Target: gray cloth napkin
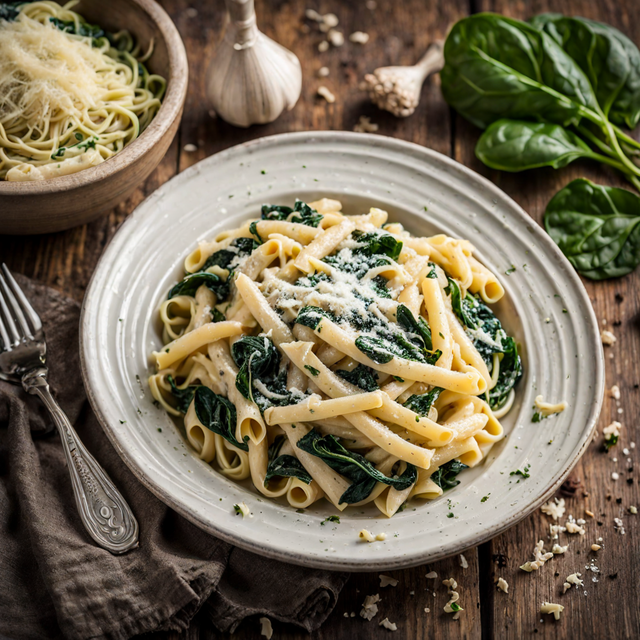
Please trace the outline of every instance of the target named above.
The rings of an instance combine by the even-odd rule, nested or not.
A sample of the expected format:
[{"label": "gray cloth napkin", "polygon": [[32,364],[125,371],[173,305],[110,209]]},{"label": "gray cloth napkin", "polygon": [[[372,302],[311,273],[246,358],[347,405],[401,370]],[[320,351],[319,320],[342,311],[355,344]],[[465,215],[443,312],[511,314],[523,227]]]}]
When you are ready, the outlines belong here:
[{"label": "gray cloth napkin", "polygon": [[140,548],[118,557],[96,546],[84,531],[75,506],[71,485],[57,433],[46,433],[52,423],[42,404],[20,388],[0,382],[0,634],[9,638],[124,639],[149,631],[185,629],[201,606],[220,631],[233,631],[244,618],[258,614],[294,624],[311,631],[319,627],[332,610],[348,575],[298,567],[256,556],[206,534],[159,501],[136,480],[112,447],[88,405],[81,380],[78,347],[79,306],[55,291],[20,277],[19,282],[43,320],[46,331],[51,388],[82,439],[125,496],[140,523]]}]

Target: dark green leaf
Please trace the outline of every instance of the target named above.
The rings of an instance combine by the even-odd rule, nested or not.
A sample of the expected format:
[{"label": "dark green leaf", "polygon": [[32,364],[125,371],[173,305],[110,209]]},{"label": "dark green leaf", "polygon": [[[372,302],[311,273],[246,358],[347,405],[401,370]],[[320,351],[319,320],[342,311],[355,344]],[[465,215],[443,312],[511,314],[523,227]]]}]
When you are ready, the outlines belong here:
[{"label": "dark green leaf", "polygon": [[426,321],[422,316],[419,316],[417,321],[408,307],[401,303],[397,308],[397,321],[405,330],[418,336],[422,339],[425,350],[432,351],[432,339],[430,327]]},{"label": "dark green leaf", "polygon": [[[205,386],[200,386],[195,390],[194,397],[194,405],[197,418],[206,428],[219,435],[236,447],[244,451],[248,451],[248,445],[244,442],[238,442],[235,436],[237,416],[235,406],[226,398],[220,395],[215,394],[212,390]],[[248,436],[244,438],[248,440]]]},{"label": "dark green leaf", "polygon": [[395,261],[399,258],[403,246],[402,242],[398,240],[392,235],[384,232],[376,231],[367,233],[357,230],[352,233],[352,237],[358,240],[359,246],[353,249],[353,254],[361,254],[367,256],[384,255]]},{"label": "dark green leaf", "polygon": [[320,523],[322,527],[327,522],[334,522],[339,524],[340,522],[340,517],[336,515],[331,515],[326,518]]},{"label": "dark green leaf", "polygon": [[217,322],[225,321],[226,319],[225,315],[216,308],[212,308],[211,311],[212,322],[216,323]]},{"label": "dark green leaf", "polygon": [[529,472],[530,466],[528,463],[524,468],[524,470],[517,469],[516,471],[513,471],[508,475],[513,476],[518,475],[525,479],[529,478],[530,476]]},{"label": "dark green leaf", "polygon": [[62,20],[56,17],[50,17],[49,20],[56,28],[64,32],[85,37],[98,38],[106,37],[106,32],[99,26],[81,22],[76,26],[75,22],[71,20],[67,21]]},{"label": "dark green leaf", "polygon": [[634,129],[640,118],[640,53],[636,45],[619,31],[609,25],[578,17],[569,18],[557,13],[545,13],[530,19],[532,25],[550,35],[578,65],[589,79],[602,110],[613,123]]},{"label": "dark green leaf", "polygon": [[461,482],[455,478],[462,471],[468,468],[468,466],[455,459],[454,459],[439,467],[431,476],[431,479],[441,488],[445,491],[458,485]]},{"label": "dark green leaf", "polygon": [[0,20],[13,21],[16,19],[19,13],[19,7],[25,3],[23,2],[4,2],[0,4]]},{"label": "dark green leaf", "polygon": [[289,215],[293,212],[293,209],[290,207],[282,205],[263,205],[261,211],[261,215],[262,219],[282,221],[287,219]]},{"label": "dark green leaf", "polygon": [[512,172],[516,172],[546,166],[558,169],[581,157],[600,159],[577,135],[559,125],[502,119],[490,125],[477,142],[475,152],[477,157],[486,165],[492,168]]},{"label": "dark green leaf", "polygon": [[445,65],[441,72],[442,91],[446,101],[466,118],[481,128],[485,128],[500,118],[541,120],[563,125],[578,124],[586,110],[597,115],[598,103],[588,78],[572,58],[546,33],[526,23],[496,14],[480,13],[461,20],[454,25],[447,38],[444,49]]},{"label": "dark green leaf", "polygon": [[229,295],[230,286],[228,281],[224,280],[216,274],[205,272],[197,272],[188,275],[171,289],[168,295],[168,299],[181,295],[194,296],[198,288],[202,285],[207,286],[210,290],[216,294],[217,303],[223,300]]},{"label": "dark green leaf", "polygon": [[304,365],[304,368],[308,370],[314,377],[319,375],[319,370],[309,365]]},{"label": "dark green leaf", "polygon": [[375,370],[363,364],[359,364],[357,367],[350,371],[344,370],[336,370],[335,373],[340,377],[350,383],[368,392],[379,390],[378,377]]},{"label": "dark green leaf", "polygon": [[294,206],[294,210],[298,215],[291,216],[291,222],[298,223],[317,228],[324,216],[320,214],[305,203],[297,199]]},{"label": "dark green leaf", "polygon": [[171,387],[171,392],[176,400],[176,409],[182,413],[186,414],[195,392],[199,385],[190,385],[184,388],[179,388],[176,384],[172,376],[168,374],[167,379]]},{"label": "dark green leaf", "polygon": [[403,405],[407,408],[422,416],[427,417],[434,402],[436,401],[443,389],[439,387],[435,387],[424,394],[414,395],[410,396]]},{"label": "dark green leaf", "polygon": [[356,347],[373,361],[379,364],[384,364],[389,362],[393,359],[394,355],[389,349],[389,343],[378,338],[374,338],[370,336],[359,336],[355,341]]},{"label": "dark green leaf", "polygon": [[260,245],[264,243],[263,239],[262,239],[257,230],[257,221],[255,221],[251,223],[250,222],[249,231],[256,239],[258,244]]},{"label": "dark green leaf", "polygon": [[352,504],[359,502],[369,496],[378,481],[400,490],[406,489],[416,482],[417,476],[417,468],[409,463],[401,476],[387,477],[379,471],[365,458],[359,454],[350,451],[344,448],[333,435],[322,436],[313,428],[309,433],[298,441],[297,446],[304,451],[321,459],[335,471],[350,480],[352,484],[340,498],[340,503]]},{"label": "dark green leaf", "polygon": [[213,266],[219,266],[224,269],[227,269],[232,261],[239,256],[245,256],[251,254],[255,248],[259,246],[257,242],[251,238],[242,237],[234,239],[231,244],[229,249],[222,249],[209,256],[203,265],[200,271],[204,271]]},{"label": "dark green leaf", "polygon": [[461,290],[457,281],[447,276],[448,284],[444,290],[450,297],[453,311],[464,326],[470,329],[475,329],[478,325],[478,318],[476,317],[474,299],[467,301],[467,299],[462,300]]},{"label": "dark green leaf", "polygon": [[544,222],[546,230],[575,268],[584,276],[596,280],[618,277],[632,272],[640,262],[640,198],[632,192],[618,188],[597,185],[585,179],[576,179],[554,196],[547,206]]},{"label": "dark green leaf", "polygon": [[277,436],[273,443],[269,448],[268,455],[269,460],[265,477],[265,487],[271,478],[276,477],[295,477],[308,484],[312,481],[312,478],[298,459],[294,456],[285,454],[279,455],[280,450],[285,440],[283,436]]},{"label": "dark green leaf", "polygon": [[315,330],[323,318],[327,318],[331,320],[335,321],[335,317],[330,313],[318,307],[310,306],[306,306],[299,310],[295,323],[303,325]]}]

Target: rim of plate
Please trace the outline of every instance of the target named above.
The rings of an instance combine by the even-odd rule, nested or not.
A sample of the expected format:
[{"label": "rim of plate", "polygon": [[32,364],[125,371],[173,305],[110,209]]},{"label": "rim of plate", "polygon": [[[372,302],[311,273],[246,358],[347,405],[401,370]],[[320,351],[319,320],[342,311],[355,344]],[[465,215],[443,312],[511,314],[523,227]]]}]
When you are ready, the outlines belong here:
[{"label": "rim of plate", "polygon": [[[113,446],[128,467],[141,483],[162,501],[202,529],[228,542],[264,556],[300,565],[331,570],[368,571],[375,569],[397,569],[415,566],[445,558],[492,539],[528,516],[556,492],[591,442],[603,402],[604,390],[604,355],[596,318],[587,293],[579,277],[564,255],[539,225],[510,197],[489,180],[449,157],[417,144],[385,136],[338,131],[313,131],[280,134],[247,141],[208,157],[174,177],[145,199],[124,222],[105,249],[92,276],[83,302],[80,323],[81,370],[86,392],[97,418]],[[490,195],[495,205],[522,224],[562,270],[566,285],[571,289],[586,312],[579,321],[595,357],[591,364],[595,370],[593,374],[594,397],[580,437],[558,471],[535,491],[536,496],[497,522],[483,525],[482,529],[464,536],[462,541],[444,542],[435,550],[417,551],[407,554],[398,549],[394,553],[384,555],[373,553],[366,558],[333,555],[317,556],[286,548],[275,548],[260,541],[258,533],[232,531],[193,511],[174,496],[166,483],[150,479],[126,446],[126,439],[106,416],[106,399],[95,392],[97,368],[88,367],[88,362],[100,349],[90,331],[92,316],[101,298],[98,283],[117,256],[119,247],[133,230],[145,220],[154,218],[151,205],[166,189],[178,189],[204,170],[242,157],[262,148],[287,143],[303,145],[311,140],[325,143],[347,141],[358,146],[384,147],[418,156],[465,177],[470,188],[479,187]],[[177,247],[176,254],[182,255],[189,247]],[[428,220],[420,211],[412,214]],[[518,296],[511,296],[516,304]]]}]

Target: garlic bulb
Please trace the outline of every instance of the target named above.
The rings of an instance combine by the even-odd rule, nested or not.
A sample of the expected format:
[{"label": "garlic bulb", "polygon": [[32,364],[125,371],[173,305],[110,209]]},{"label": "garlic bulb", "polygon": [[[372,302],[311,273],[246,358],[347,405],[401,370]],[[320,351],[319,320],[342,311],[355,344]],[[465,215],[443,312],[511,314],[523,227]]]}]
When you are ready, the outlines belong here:
[{"label": "garlic bulb", "polygon": [[257,27],[253,0],[226,0],[229,20],[224,36],[215,53],[208,70],[206,84],[207,95],[214,109],[221,118],[234,125],[242,127],[271,122],[277,118],[285,109],[290,110],[296,103],[300,95],[302,78],[300,62],[295,55],[259,31]]}]

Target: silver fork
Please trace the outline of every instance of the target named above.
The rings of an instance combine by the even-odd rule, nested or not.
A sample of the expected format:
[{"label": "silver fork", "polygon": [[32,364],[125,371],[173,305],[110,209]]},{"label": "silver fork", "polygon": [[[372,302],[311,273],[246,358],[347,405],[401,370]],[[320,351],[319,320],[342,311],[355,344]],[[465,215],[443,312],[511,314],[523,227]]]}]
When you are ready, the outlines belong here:
[{"label": "silver fork", "polygon": [[83,444],[68,419],[51,394],[47,380],[47,369],[45,365],[46,345],[41,320],[4,263],[0,275],[0,379],[22,386],[27,392],[38,396],[48,409],[58,430],[70,472],[75,500],[82,521],[88,533],[97,544],[115,554],[121,554],[138,546],[138,524],[128,504],[104,471]]}]

